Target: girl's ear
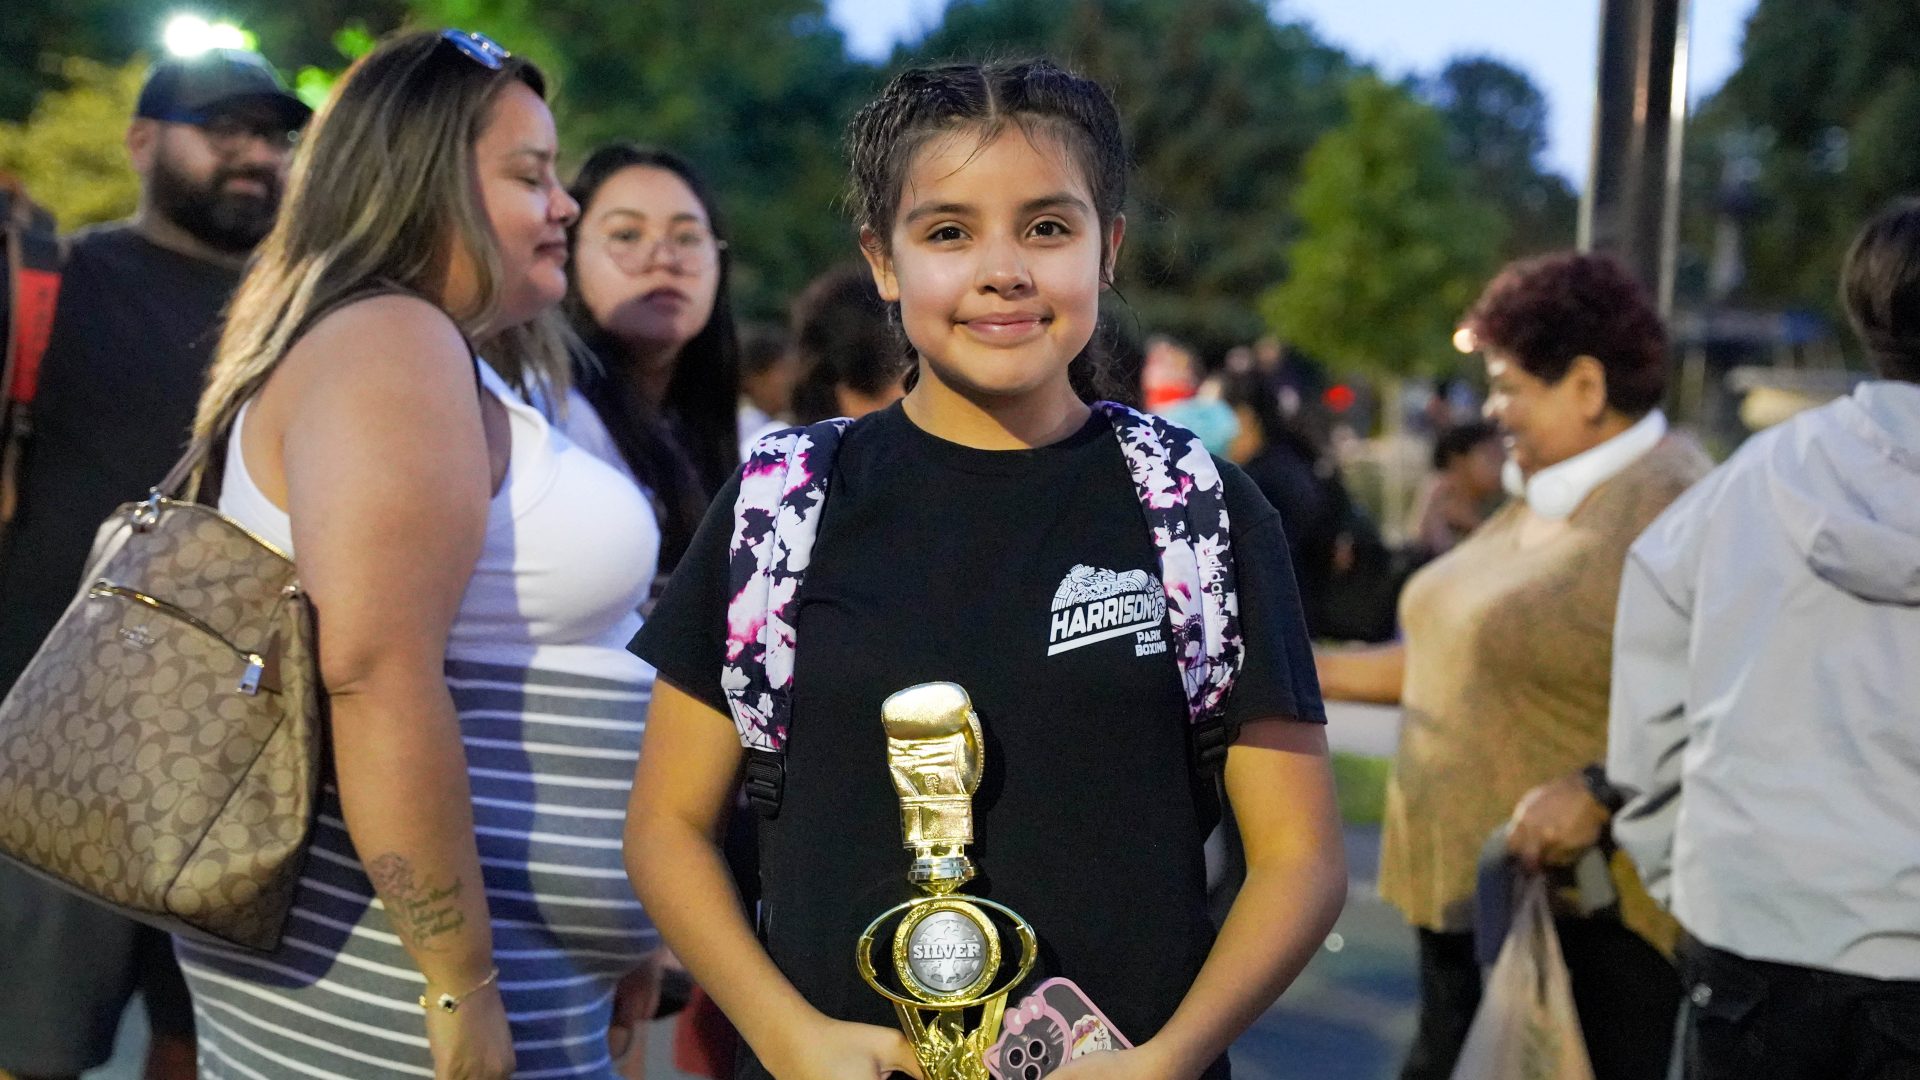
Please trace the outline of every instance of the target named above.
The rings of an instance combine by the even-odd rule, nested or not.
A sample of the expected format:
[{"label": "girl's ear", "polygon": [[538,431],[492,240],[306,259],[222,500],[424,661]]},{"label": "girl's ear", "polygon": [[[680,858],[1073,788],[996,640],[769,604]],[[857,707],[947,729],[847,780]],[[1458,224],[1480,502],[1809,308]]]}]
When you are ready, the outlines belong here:
[{"label": "girl's ear", "polygon": [[869,265],[877,289],[882,300],[887,303],[896,303],[900,300],[899,290],[891,259],[886,253],[877,232],[867,226],[862,226],[859,231],[859,246]]},{"label": "girl's ear", "polygon": [[1125,233],[1126,219],[1124,214],[1117,214],[1107,231],[1105,253],[1101,270],[1101,286],[1103,290],[1112,288],[1114,279],[1115,268]]}]

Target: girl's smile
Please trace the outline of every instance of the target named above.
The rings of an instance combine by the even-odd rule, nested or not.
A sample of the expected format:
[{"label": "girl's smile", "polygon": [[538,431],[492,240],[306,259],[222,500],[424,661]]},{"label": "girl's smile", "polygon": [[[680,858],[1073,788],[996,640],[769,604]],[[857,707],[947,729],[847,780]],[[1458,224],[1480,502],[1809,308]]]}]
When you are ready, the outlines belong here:
[{"label": "girl's smile", "polygon": [[1042,311],[1008,311],[960,319],[960,325],[964,327],[983,343],[1005,347],[1023,344],[1044,333],[1052,320]]}]

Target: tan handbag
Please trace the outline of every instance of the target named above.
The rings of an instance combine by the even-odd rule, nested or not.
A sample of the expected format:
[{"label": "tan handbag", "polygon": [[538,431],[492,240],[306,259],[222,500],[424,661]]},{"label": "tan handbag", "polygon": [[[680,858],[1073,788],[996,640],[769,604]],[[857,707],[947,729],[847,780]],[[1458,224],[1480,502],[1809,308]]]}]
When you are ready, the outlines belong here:
[{"label": "tan handbag", "polygon": [[192,500],[212,440],[198,442],[147,500],[122,506],[104,526],[79,593],[0,706],[0,856],[134,919],[186,936],[263,950],[277,947],[312,835],[325,743],[322,691],[315,661],[313,615],[290,558],[213,508]]}]

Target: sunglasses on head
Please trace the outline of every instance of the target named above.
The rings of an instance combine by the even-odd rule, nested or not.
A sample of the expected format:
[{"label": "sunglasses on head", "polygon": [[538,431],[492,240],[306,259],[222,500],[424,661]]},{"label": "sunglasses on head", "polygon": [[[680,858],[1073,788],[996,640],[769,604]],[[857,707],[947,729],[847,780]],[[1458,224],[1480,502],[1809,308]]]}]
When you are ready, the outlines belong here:
[{"label": "sunglasses on head", "polygon": [[513,56],[510,52],[486,35],[458,29],[442,30],[441,40],[451,44],[465,56],[489,70],[498,71],[502,69],[504,61]]}]

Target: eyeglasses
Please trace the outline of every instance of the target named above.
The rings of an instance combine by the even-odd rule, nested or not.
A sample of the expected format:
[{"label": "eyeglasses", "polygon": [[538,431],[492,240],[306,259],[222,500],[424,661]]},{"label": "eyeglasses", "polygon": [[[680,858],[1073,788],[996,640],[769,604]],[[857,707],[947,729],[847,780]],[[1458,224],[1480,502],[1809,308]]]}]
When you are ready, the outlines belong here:
[{"label": "eyeglasses", "polygon": [[511,58],[512,54],[486,35],[458,29],[447,29],[440,32],[442,41],[450,43],[464,55],[489,70],[498,71],[502,69],[505,60]]},{"label": "eyeglasses", "polygon": [[250,120],[231,115],[220,115],[208,119],[177,121],[194,127],[201,132],[215,151],[222,156],[230,155],[241,148],[248,139],[258,139],[271,150],[289,150],[297,143],[300,133],[299,128],[291,128],[276,122],[261,120]]},{"label": "eyeglasses", "polygon": [[638,229],[628,228],[617,229],[605,236],[603,242],[609,256],[626,271],[633,272],[643,269],[656,260],[682,271],[702,269],[718,258],[719,253],[727,249],[728,243],[701,227],[682,225],[652,239]]}]

